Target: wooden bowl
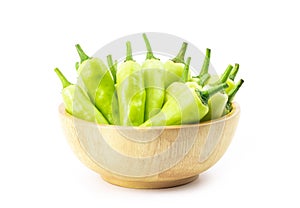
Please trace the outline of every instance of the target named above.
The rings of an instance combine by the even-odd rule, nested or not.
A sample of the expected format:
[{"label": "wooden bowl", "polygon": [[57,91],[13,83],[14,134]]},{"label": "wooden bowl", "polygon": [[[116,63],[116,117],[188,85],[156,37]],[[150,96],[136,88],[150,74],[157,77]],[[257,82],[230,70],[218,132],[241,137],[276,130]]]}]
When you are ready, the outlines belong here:
[{"label": "wooden bowl", "polygon": [[206,170],[212,166],[222,157],[229,145],[232,139],[239,120],[240,110],[238,103],[234,103],[232,112],[222,118],[198,124],[158,127],[128,127],[109,125],[101,125],[76,118],[67,113],[62,103],[59,107],[60,117],[67,140],[76,155],[87,167],[100,174],[105,181],[120,186],[134,188],[163,188],[176,186],[188,183],[196,179],[200,173]]}]

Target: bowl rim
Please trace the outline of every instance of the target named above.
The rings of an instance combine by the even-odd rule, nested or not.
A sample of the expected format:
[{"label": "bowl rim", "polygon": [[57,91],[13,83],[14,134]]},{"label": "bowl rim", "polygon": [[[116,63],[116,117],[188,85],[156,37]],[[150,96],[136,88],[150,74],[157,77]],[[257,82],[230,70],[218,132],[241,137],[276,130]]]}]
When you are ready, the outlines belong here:
[{"label": "bowl rim", "polygon": [[210,125],[226,121],[240,114],[240,107],[238,103],[234,102],[232,104],[232,111],[227,114],[217,119],[210,120],[198,123],[190,124],[175,125],[165,126],[156,126],[148,127],[130,126],[126,126],[107,124],[100,124],[93,122],[87,121],[76,117],[72,115],[66,111],[63,103],[60,104],[58,108],[59,112],[60,115],[68,118],[69,119],[77,120],[78,122],[85,123],[88,125],[96,125],[100,127],[111,128],[115,128],[130,129],[134,128],[135,129],[146,129],[144,130],[151,129],[170,129],[187,128],[198,127]]}]

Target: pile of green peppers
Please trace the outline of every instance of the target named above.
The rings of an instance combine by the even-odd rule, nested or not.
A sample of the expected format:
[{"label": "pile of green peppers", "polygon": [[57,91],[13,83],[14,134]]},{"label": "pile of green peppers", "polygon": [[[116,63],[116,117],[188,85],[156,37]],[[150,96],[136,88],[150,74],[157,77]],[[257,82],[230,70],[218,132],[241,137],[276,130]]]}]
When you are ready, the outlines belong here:
[{"label": "pile of green peppers", "polygon": [[222,76],[212,75],[209,72],[211,49],[207,49],[199,75],[192,75],[190,68],[191,57],[184,58],[189,43],[183,42],[181,47],[176,57],[165,62],[154,56],[151,46],[146,34],[142,34],[146,46],[147,52],[145,61],[141,64],[133,59],[131,43],[126,41],[126,57],[124,62],[119,63],[113,60],[111,53],[107,57],[107,65],[100,59],[96,57],[89,57],[82,49],[79,44],[75,45],[80,59],[75,65],[78,75],[77,80],[77,84],[71,84],[58,68],[54,70],[61,81],[63,87],[62,96],[66,112],[78,118],[85,120],[102,124],[128,126],[140,126],[145,127],[190,124],[197,123],[219,118],[229,113],[232,109],[232,103],[236,94],[244,82],[242,79],[235,81],[239,68],[239,64],[229,65],[221,75]]}]

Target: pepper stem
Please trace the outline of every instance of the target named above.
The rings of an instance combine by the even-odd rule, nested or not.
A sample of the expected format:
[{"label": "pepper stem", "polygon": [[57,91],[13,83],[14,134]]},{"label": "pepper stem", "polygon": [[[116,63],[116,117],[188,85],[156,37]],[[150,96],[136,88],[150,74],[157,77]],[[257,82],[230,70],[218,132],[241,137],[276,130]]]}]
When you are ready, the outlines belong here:
[{"label": "pepper stem", "polygon": [[243,78],[242,80],[241,78],[236,84],[234,88],[228,93],[228,102],[231,103],[233,101],[234,97],[244,82]]},{"label": "pepper stem", "polygon": [[90,58],[82,49],[80,45],[78,44],[75,45],[75,46],[79,56],[81,60],[80,63],[81,63],[86,60]]},{"label": "pepper stem", "polygon": [[208,73],[209,66],[210,62],[211,49],[207,48],[206,51],[205,59],[204,60],[201,70],[199,74],[199,78],[200,77]]},{"label": "pepper stem", "polygon": [[228,94],[228,100],[226,104],[225,114],[229,113],[232,109],[232,102],[237,92],[244,82],[244,80],[242,79],[240,79],[235,86]]},{"label": "pepper stem", "polygon": [[182,76],[183,82],[187,82],[188,81],[189,69],[190,64],[191,60],[191,57],[188,57],[186,62],[185,65],[184,70]]},{"label": "pepper stem", "polygon": [[236,63],[229,77],[229,80],[230,78],[233,82],[239,70],[239,65],[240,64]]},{"label": "pepper stem", "polygon": [[126,43],[126,57],[125,61],[134,61],[132,55],[132,50],[131,43],[132,42],[128,41]]},{"label": "pepper stem", "polygon": [[146,45],[147,51],[146,60],[152,59],[159,60],[161,59],[155,57],[153,54],[153,53],[149,40],[146,35],[147,34],[143,33],[143,38]]},{"label": "pepper stem", "polygon": [[178,63],[183,63],[184,65],[184,58],[187,48],[188,44],[187,42],[183,42],[180,50],[176,57],[172,59],[173,62]]},{"label": "pepper stem", "polygon": [[219,80],[218,79],[217,84],[225,83],[227,80],[233,68],[233,66],[229,64],[225,71],[224,72],[221,76]]},{"label": "pepper stem", "polygon": [[204,86],[207,82],[211,76],[210,74],[206,73],[207,74],[203,74],[200,78],[199,83],[200,86]]},{"label": "pepper stem", "polygon": [[107,61],[109,68],[114,80],[114,83],[116,83],[116,66],[113,62],[112,56],[110,53],[107,57]]},{"label": "pepper stem", "polygon": [[81,63],[77,62],[76,61],[75,66],[76,71],[77,71],[80,65],[80,64]]},{"label": "pepper stem", "polygon": [[63,88],[65,88],[69,86],[70,85],[72,85],[72,83],[70,83],[58,68],[55,68],[54,70],[61,81],[61,82],[63,86]]},{"label": "pepper stem", "polygon": [[199,97],[205,105],[206,104],[207,104],[210,97],[212,96],[218,92],[223,90],[228,87],[228,84],[224,83],[220,83],[222,84],[219,84],[204,91],[200,91],[199,89],[195,89],[195,90]]}]

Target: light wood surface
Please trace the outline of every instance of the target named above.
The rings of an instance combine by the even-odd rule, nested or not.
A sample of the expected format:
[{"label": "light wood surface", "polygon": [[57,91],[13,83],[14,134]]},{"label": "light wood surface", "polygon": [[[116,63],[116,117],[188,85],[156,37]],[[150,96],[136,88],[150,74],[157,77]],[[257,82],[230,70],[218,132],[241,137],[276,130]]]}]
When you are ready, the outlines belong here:
[{"label": "light wood surface", "polygon": [[143,128],[135,127],[126,127],[110,125],[101,125],[78,119],[66,113],[63,104],[59,105],[60,118],[67,140],[75,154],[87,167],[100,174],[103,179],[113,184],[125,187],[136,188],[163,188],[181,185],[195,180],[199,174],[212,166],[220,159],[227,149],[232,139],[239,120],[240,110],[239,106],[235,103],[231,113],[219,119],[198,124],[176,126],[158,127],[147,127]]}]

